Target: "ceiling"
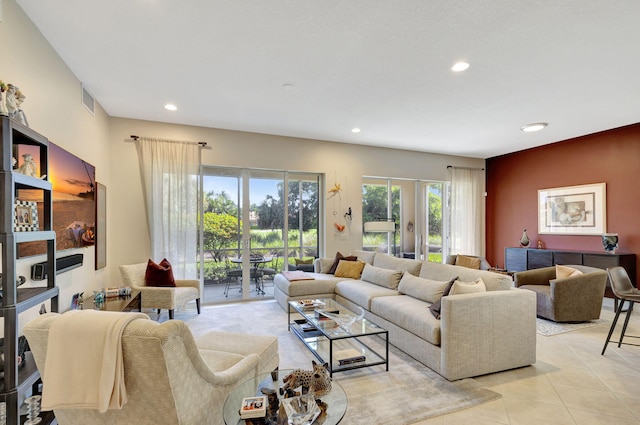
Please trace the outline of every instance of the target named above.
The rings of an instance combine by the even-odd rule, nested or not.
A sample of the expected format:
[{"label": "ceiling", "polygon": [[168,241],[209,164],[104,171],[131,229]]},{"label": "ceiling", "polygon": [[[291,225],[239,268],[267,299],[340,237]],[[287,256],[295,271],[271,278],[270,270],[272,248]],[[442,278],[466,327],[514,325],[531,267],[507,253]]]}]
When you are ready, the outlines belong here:
[{"label": "ceiling", "polygon": [[[439,0],[303,0],[108,0],[16,0],[99,104],[112,116],[376,146],[486,158],[639,122],[640,100],[640,1],[634,0]],[[548,127],[537,133],[524,133],[519,128],[531,122],[549,122]],[[457,74],[449,69],[458,61],[468,61],[470,68]],[[168,102],[178,106],[174,113],[162,108]]]}]

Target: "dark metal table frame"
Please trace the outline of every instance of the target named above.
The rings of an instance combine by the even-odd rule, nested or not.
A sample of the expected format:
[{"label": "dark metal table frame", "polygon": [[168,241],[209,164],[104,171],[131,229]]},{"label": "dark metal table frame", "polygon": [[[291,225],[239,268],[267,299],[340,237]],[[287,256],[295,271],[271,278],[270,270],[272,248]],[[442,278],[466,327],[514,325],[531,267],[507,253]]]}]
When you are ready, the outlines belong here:
[{"label": "dark metal table frame", "polygon": [[[364,318],[354,322],[348,333],[339,327],[330,328],[322,327],[319,319],[315,317],[314,309],[304,310],[298,301],[289,301],[289,305],[304,318],[300,323],[291,319],[291,308],[288,309],[288,329],[298,337],[320,362],[329,364],[330,375],[333,377],[333,373],[379,365],[385,365],[387,372],[389,369],[389,342],[388,331]],[[366,356],[364,361],[341,365],[334,358],[335,348],[341,349],[350,348],[355,348]],[[369,345],[365,340],[370,337],[379,337],[384,339],[385,351],[384,357]],[[326,305],[321,308],[337,309],[344,313],[355,314],[346,307],[331,299],[321,299]],[[315,325],[315,330],[306,331],[301,328],[302,322],[307,322]]]}]

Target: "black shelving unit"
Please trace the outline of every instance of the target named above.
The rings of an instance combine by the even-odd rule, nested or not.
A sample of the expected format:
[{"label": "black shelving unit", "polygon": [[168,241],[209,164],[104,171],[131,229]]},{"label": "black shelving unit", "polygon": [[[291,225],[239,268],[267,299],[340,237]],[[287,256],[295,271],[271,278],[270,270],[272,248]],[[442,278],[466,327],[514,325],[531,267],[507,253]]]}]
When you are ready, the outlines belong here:
[{"label": "black shelving unit", "polygon": [[[13,169],[13,158],[19,159],[20,146],[32,146],[39,152],[39,167],[41,176],[48,173],[48,141],[45,137],[7,117],[0,117],[0,131],[2,146],[0,153],[0,252],[2,298],[0,302],[0,315],[4,323],[4,377],[0,386],[0,402],[6,403],[7,425],[17,425],[25,421],[25,417],[20,417],[20,404],[29,391],[34,392],[40,377],[30,352],[26,353],[25,366],[18,368],[18,315],[22,312],[34,307],[47,300],[51,300],[51,311],[58,312],[58,289],[55,283],[56,273],[48,273],[45,286],[21,288],[16,283],[19,278],[16,267],[19,243],[46,241],[47,249],[47,265],[49,270],[55,270],[56,235],[52,227],[52,184],[46,179],[40,179],[18,173]],[[15,201],[20,199],[20,193],[24,190],[39,192],[42,200],[42,208],[38,215],[39,230],[29,231],[16,231],[14,227]],[[52,414],[43,415],[43,424],[57,423]]]}]

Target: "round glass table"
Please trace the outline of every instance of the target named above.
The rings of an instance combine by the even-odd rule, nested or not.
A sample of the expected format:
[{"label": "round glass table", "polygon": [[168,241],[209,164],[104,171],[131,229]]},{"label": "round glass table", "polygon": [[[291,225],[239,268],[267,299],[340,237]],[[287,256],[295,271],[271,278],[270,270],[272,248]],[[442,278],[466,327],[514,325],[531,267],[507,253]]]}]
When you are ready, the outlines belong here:
[{"label": "round glass table", "polygon": [[[224,404],[223,411],[225,425],[243,425],[247,423],[256,423],[268,425],[287,424],[287,419],[281,402],[283,397],[278,390],[283,386],[282,378],[293,371],[291,370],[279,370],[274,372],[260,375],[241,384],[228,396]],[[322,396],[318,404],[322,413],[314,420],[313,425],[336,425],[341,421],[345,414],[347,406],[347,397],[342,387],[336,381],[332,381],[332,388],[329,394]],[[276,402],[279,406],[277,419],[269,415],[271,405],[267,407],[267,417],[262,421],[247,422],[240,418],[239,411],[243,398],[264,395],[271,392],[271,397],[278,397],[277,403],[273,398],[269,404]]]}]

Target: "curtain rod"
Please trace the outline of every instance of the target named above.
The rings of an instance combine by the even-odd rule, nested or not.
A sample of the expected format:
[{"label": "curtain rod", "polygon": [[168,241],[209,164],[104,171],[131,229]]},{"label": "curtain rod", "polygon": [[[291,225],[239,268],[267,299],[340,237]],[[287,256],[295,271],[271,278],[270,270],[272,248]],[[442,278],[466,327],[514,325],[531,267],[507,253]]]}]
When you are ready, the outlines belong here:
[{"label": "curtain rod", "polygon": [[483,168],[479,168],[463,167],[457,167],[449,165],[448,164],[447,169],[453,169],[451,168],[458,169],[476,170],[480,170],[482,171],[486,170]]},{"label": "curtain rod", "polygon": [[[171,140],[163,139],[163,140],[171,142],[180,143],[196,143],[201,146],[204,147],[208,146],[207,145],[207,142],[195,142],[183,141]],[[134,140],[138,140],[140,137],[136,135],[130,135],[130,138]]]}]

